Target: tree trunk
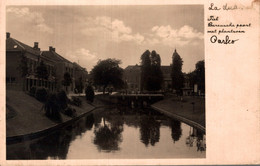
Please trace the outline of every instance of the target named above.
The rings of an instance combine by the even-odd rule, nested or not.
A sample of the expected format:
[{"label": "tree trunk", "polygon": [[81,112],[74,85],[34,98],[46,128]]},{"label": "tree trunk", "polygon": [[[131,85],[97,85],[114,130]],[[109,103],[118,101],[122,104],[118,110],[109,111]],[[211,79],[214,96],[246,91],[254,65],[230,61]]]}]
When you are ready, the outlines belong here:
[{"label": "tree trunk", "polygon": [[107,86],[108,85],[104,85],[103,90],[103,94],[105,94],[105,90]]}]

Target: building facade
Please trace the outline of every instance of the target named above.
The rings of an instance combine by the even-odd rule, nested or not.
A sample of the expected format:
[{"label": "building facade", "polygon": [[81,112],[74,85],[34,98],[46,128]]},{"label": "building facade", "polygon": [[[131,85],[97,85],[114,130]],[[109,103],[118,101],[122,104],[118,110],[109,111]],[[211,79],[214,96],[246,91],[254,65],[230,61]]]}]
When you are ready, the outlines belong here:
[{"label": "building facade", "polygon": [[[73,92],[75,87],[75,83],[74,72],[73,63],[63,57],[57,53],[55,48],[51,46],[50,46],[48,51],[43,51],[42,53],[43,57],[48,58],[46,59],[51,59],[54,61],[55,67],[55,73],[57,86],[57,90],[64,90],[68,92]],[[63,81],[64,83],[64,74],[67,73],[70,75],[71,81],[70,85],[68,86],[64,86]]]},{"label": "building facade", "polygon": [[[53,91],[56,89],[55,76],[53,75],[54,71],[54,62],[52,59],[48,59],[43,56],[38,46],[38,42],[34,42],[34,46],[31,47],[15,39],[11,38],[10,33],[7,33],[6,36],[6,88],[16,90],[30,90],[30,88],[34,86],[37,87],[45,87]],[[45,64],[49,74],[48,78],[42,79],[37,78],[37,66],[42,62]]]},{"label": "building facade", "polygon": [[127,90],[131,92],[135,92],[140,91],[141,87],[141,66],[137,65],[129,65],[131,66],[127,66],[124,70],[124,76],[123,76],[125,83],[126,81],[127,86]]},{"label": "building facade", "polygon": [[86,86],[88,79],[88,73],[85,68],[81,67],[79,64],[74,62],[73,65],[74,76],[75,82],[75,92],[82,93],[84,93],[84,88],[85,90]]},{"label": "building facade", "polygon": [[[141,90],[141,66],[139,65],[129,65],[131,66],[127,66],[124,70],[124,80],[127,84],[127,87],[128,91],[133,92],[137,92]],[[162,90],[166,91],[171,90],[172,79],[171,78],[171,66],[161,66],[161,70],[163,74],[163,77]]]},{"label": "building facade", "polygon": [[[129,65],[131,66],[127,66],[124,71],[124,79],[128,86],[127,87],[128,91],[133,92],[133,91],[136,92],[141,90],[141,66],[139,65]],[[173,92],[172,85],[172,79],[171,75],[172,67],[171,65],[167,66],[165,65],[160,67],[163,75],[163,81],[161,90],[162,90],[165,92],[170,91],[168,92]],[[184,76],[184,82],[182,90],[183,91],[183,95],[192,95],[194,90],[187,75],[185,73]],[[179,56],[175,48],[173,55],[174,56]]]},{"label": "building facade", "polygon": [[[32,87],[42,87],[46,88],[50,91],[66,90],[68,92],[73,92],[75,88],[75,81],[79,76],[78,68],[83,68],[78,65],[76,70],[75,64],[66,59],[60,55],[56,52],[54,47],[50,46],[48,51],[41,51],[38,42],[34,42],[33,47],[27,45],[13,38],[11,38],[11,34],[7,32],[6,35],[6,89],[19,90],[29,91]],[[44,78],[39,78],[39,74],[37,74],[37,68],[40,64],[44,64],[47,69],[48,76]],[[70,74],[71,82],[69,86],[64,86],[63,82],[65,73]],[[84,69],[84,78],[82,79],[86,79],[86,72]]]}]

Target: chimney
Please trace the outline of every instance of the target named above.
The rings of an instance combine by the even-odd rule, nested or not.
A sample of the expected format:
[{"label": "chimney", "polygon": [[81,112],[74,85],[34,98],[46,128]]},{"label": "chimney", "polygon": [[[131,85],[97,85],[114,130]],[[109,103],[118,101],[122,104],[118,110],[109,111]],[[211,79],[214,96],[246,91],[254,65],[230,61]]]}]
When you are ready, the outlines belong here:
[{"label": "chimney", "polygon": [[54,51],[55,53],[55,48],[51,46],[49,46],[49,51]]},{"label": "chimney", "polygon": [[10,38],[10,33],[8,32],[7,31],[6,36],[7,39]]},{"label": "chimney", "polygon": [[34,47],[33,48],[37,50],[40,50],[39,46],[38,48],[39,43],[38,42],[34,42]]}]

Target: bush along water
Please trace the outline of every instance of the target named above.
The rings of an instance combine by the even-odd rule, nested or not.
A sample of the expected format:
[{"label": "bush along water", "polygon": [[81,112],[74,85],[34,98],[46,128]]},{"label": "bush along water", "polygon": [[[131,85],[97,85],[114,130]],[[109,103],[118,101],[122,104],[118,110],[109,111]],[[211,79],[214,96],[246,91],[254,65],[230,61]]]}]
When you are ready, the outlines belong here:
[{"label": "bush along water", "polygon": [[68,108],[64,109],[63,113],[68,116],[72,117],[76,117],[76,110],[70,107],[66,107]]},{"label": "bush along water", "polygon": [[35,94],[35,98],[38,100],[42,102],[46,102],[48,97],[48,93],[47,89],[43,88],[39,88],[41,89],[37,89]]},{"label": "bush along water", "polygon": [[61,120],[61,117],[60,112],[61,108],[59,104],[58,103],[57,97],[56,94],[50,94],[48,97],[48,98],[44,105],[45,115],[51,119],[59,121]]},{"label": "bush along water", "polygon": [[71,117],[75,117],[76,115],[76,110],[68,106],[68,102],[69,100],[65,92],[66,91],[61,91],[55,94],[52,94],[48,95],[48,99],[46,101],[44,105],[45,115],[51,119],[59,121],[61,121],[61,117],[60,112],[66,115]]},{"label": "bush along water", "polygon": [[92,103],[94,100],[94,91],[92,86],[90,85],[88,85],[85,90],[86,97],[86,101],[87,100]]},{"label": "bush along water", "polygon": [[36,87],[34,86],[32,86],[29,91],[29,95],[33,97],[35,97],[36,89]]},{"label": "bush along water", "polygon": [[57,100],[58,104],[62,109],[66,109],[68,106],[68,98],[65,91],[61,91],[57,93]]},{"label": "bush along water", "polygon": [[72,98],[70,102],[72,104],[79,107],[81,106],[82,102],[78,97],[72,96]]}]

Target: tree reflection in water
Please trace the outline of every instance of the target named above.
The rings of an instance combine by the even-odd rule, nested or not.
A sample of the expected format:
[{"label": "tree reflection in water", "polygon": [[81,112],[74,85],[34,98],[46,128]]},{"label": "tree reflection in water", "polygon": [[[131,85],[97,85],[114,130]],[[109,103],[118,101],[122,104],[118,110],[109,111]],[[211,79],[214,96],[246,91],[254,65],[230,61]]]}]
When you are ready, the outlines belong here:
[{"label": "tree reflection in water", "polygon": [[174,142],[179,140],[182,134],[181,123],[180,121],[175,120],[171,120],[171,124],[170,122],[171,128],[171,135]]},{"label": "tree reflection in water", "polygon": [[[107,152],[113,151],[120,150],[119,145],[120,142],[122,142],[122,134],[121,134],[123,130],[123,121],[119,118],[111,118],[109,115],[109,114],[104,113],[102,120],[103,120],[103,125],[100,124],[100,125],[95,126],[94,135],[95,133],[94,144],[96,144],[99,151],[103,150]],[[106,124],[106,118],[109,123],[110,124]]]},{"label": "tree reflection in water", "polygon": [[[124,132],[129,136],[129,132],[136,132],[132,135],[140,134],[139,140],[146,146],[139,146],[137,150],[151,146],[148,148],[153,148],[157,145],[160,140],[160,134],[172,135],[166,139],[172,139],[174,143],[182,139],[181,137],[185,137],[187,146],[183,146],[185,148],[191,148],[191,146],[201,152],[206,150],[206,145],[205,134],[198,131],[190,127],[190,132],[186,130],[188,129],[187,126],[178,121],[169,118],[152,110],[143,110],[107,108],[102,108],[87,116],[83,117],[69,126],[63,128],[45,137],[30,141],[26,141],[15,144],[11,144],[7,146],[7,159],[66,159],[70,147],[73,146],[72,141],[76,140],[83,144],[87,144],[86,147],[89,150],[93,148],[93,143],[96,150],[102,153],[120,151],[119,154],[124,151],[124,146],[119,145],[124,141],[122,135],[125,125],[126,127]],[[181,141],[181,144],[176,144],[170,143],[169,146],[182,146],[183,141]],[[159,131],[161,126],[168,129]],[[133,141],[133,139],[125,139],[125,141]],[[161,144],[167,143],[168,147],[168,141],[162,142],[161,140]],[[85,153],[93,153],[92,150]],[[136,130],[127,130],[131,128]],[[84,137],[80,136],[84,133]]]},{"label": "tree reflection in water", "polygon": [[34,155],[36,155],[31,158],[41,159],[45,159],[49,157],[51,157],[55,159],[66,159],[66,157],[68,152],[70,141],[71,143],[72,136],[70,133],[71,129],[60,131],[55,133],[50,136],[40,140],[36,143],[35,144],[31,144],[30,148]]},{"label": "tree reflection in water", "polygon": [[90,114],[90,115],[86,117],[85,125],[87,130],[91,130],[95,122],[95,120],[93,114]]},{"label": "tree reflection in water", "polygon": [[150,116],[145,116],[141,118],[140,124],[140,128],[141,142],[143,142],[147,148],[148,144],[149,146],[149,142],[153,147],[155,144],[155,143],[159,142],[160,136],[160,123],[155,120],[154,117]]}]

